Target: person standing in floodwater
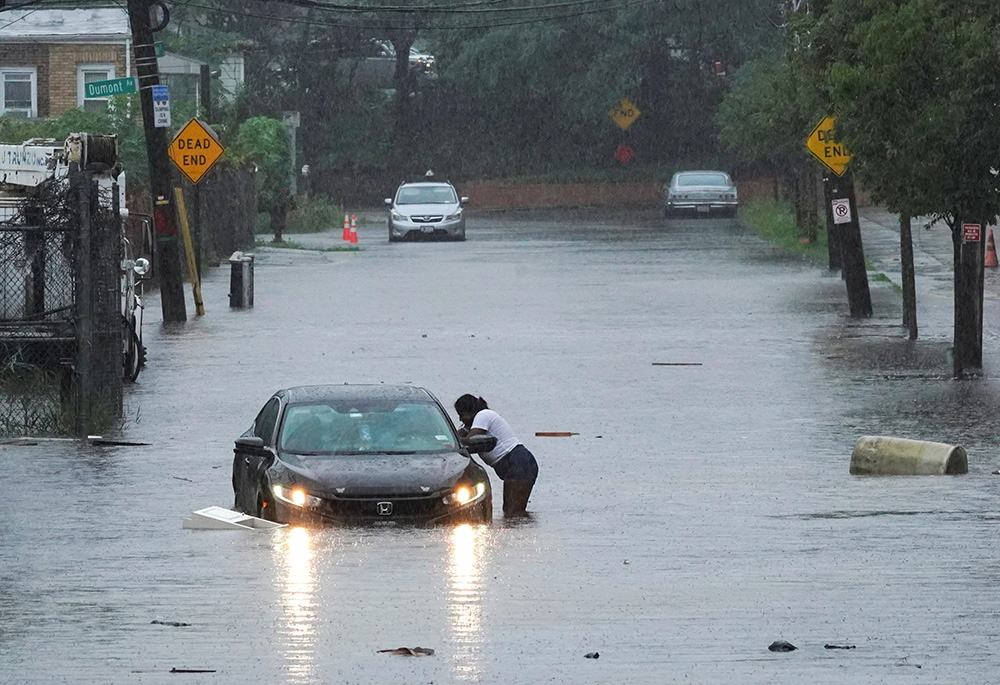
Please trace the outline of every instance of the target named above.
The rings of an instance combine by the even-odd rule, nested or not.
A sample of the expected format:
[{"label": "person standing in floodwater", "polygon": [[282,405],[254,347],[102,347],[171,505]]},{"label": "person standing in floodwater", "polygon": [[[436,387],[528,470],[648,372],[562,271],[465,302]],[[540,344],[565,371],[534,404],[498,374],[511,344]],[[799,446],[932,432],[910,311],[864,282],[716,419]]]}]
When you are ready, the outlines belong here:
[{"label": "person standing in floodwater", "polygon": [[498,440],[494,449],[480,455],[483,461],[494,469],[504,484],[503,493],[503,510],[505,517],[526,516],[526,506],[538,474],[538,466],[534,456],[519,440],[507,421],[489,407],[484,399],[466,393],[455,401],[455,409],[462,423],[459,433],[462,438],[480,434],[491,434]]}]

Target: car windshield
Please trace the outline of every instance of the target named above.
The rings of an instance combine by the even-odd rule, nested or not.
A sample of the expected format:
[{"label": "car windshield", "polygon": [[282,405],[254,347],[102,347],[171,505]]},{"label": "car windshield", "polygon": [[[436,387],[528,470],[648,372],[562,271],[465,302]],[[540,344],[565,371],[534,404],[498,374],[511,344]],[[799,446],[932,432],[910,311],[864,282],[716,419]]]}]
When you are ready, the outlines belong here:
[{"label": "car windshield", "polygon": [[437,186],[409,186],[400,188],[397,195],[396,203],[401,205],[408,204],[453,204],[457,202],[457,196],[453,187],[445,185]]},{"label": "car windshield", "polygon": [[456,450],[456,440],[450,424],[437,405],[424,403],[347,402],[292,405],[287,408],[282,424],[279,446],[282,451],[305,455],[386,454],[430,453]]},{"label": "car windshield", "polygon": [[730,184],[726,175],[718,173],[693,173],[678,175],[676,183],[678,187],[691,186],[729,186]]}]

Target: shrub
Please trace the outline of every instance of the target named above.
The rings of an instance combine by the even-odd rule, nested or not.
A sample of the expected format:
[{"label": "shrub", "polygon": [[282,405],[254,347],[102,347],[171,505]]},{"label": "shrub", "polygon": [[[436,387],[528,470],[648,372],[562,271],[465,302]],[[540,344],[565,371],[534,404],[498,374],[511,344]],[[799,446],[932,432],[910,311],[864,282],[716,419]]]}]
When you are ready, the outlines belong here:
[{"label": "shrub", "polygon": [[341,209],[322,196],[314,196],[306,198],[299,196],[296,200],[294,207],[288,216],[286,233],[313,233],[327,231],[340,225]]}]

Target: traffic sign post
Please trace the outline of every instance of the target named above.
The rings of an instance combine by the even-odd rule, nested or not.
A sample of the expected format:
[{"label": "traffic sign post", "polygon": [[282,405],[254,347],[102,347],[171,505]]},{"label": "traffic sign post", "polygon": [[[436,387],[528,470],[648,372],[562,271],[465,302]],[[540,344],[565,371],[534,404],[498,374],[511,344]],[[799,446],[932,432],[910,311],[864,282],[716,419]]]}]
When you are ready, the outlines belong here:
[{"label": "traffic sign post", "polygon": [[835,118],[827,116],[813,130],[807,138],[806,145],[808,151],[838,177],[843,175],[852,156],[841,143],[836,140],[834,133]]},{"label": "traffic sign post", "polygon": [[168,151],[169,157],[190,182],[197,184],[222,155],[226,150],[219,142],[214,132],[211,128],[196,118],[192,118],[181,130],[170,144]]},{"label": "traffic sign post", "polygon": [[171,124],[171,117],[169,99],[169,91],[167,85],[156,85],[151,87],[152,93],[154,120],[154,128],[169,128]]},{"label": "traffic sign post", "polygon": [[833,224],[850,224],[852,217],[850,206],[850,200],[847,198],[840,198],[832,200]]},{"label": "traffic sign post", "polygon": [[626,98],[622,98],[608,113],[611,118],[620,129],[624,131],[628,129],[636,120],[642,114],[636,105]]}]

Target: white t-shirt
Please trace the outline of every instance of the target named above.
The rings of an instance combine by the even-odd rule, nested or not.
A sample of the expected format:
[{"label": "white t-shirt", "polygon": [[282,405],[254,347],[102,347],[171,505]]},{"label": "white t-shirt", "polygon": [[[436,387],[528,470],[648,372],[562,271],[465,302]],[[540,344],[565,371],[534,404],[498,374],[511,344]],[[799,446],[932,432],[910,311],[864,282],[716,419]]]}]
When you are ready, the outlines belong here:
[{"label": "white t-shirt", "polygon": [[492,466],[509,453],[520,441],[506,420],[493,410],[486,409],[478,412],[474,418],[470,429],[481,429],[497,438],[497,444],[492,451],[483,453],[479,455],[486,464]]}]

